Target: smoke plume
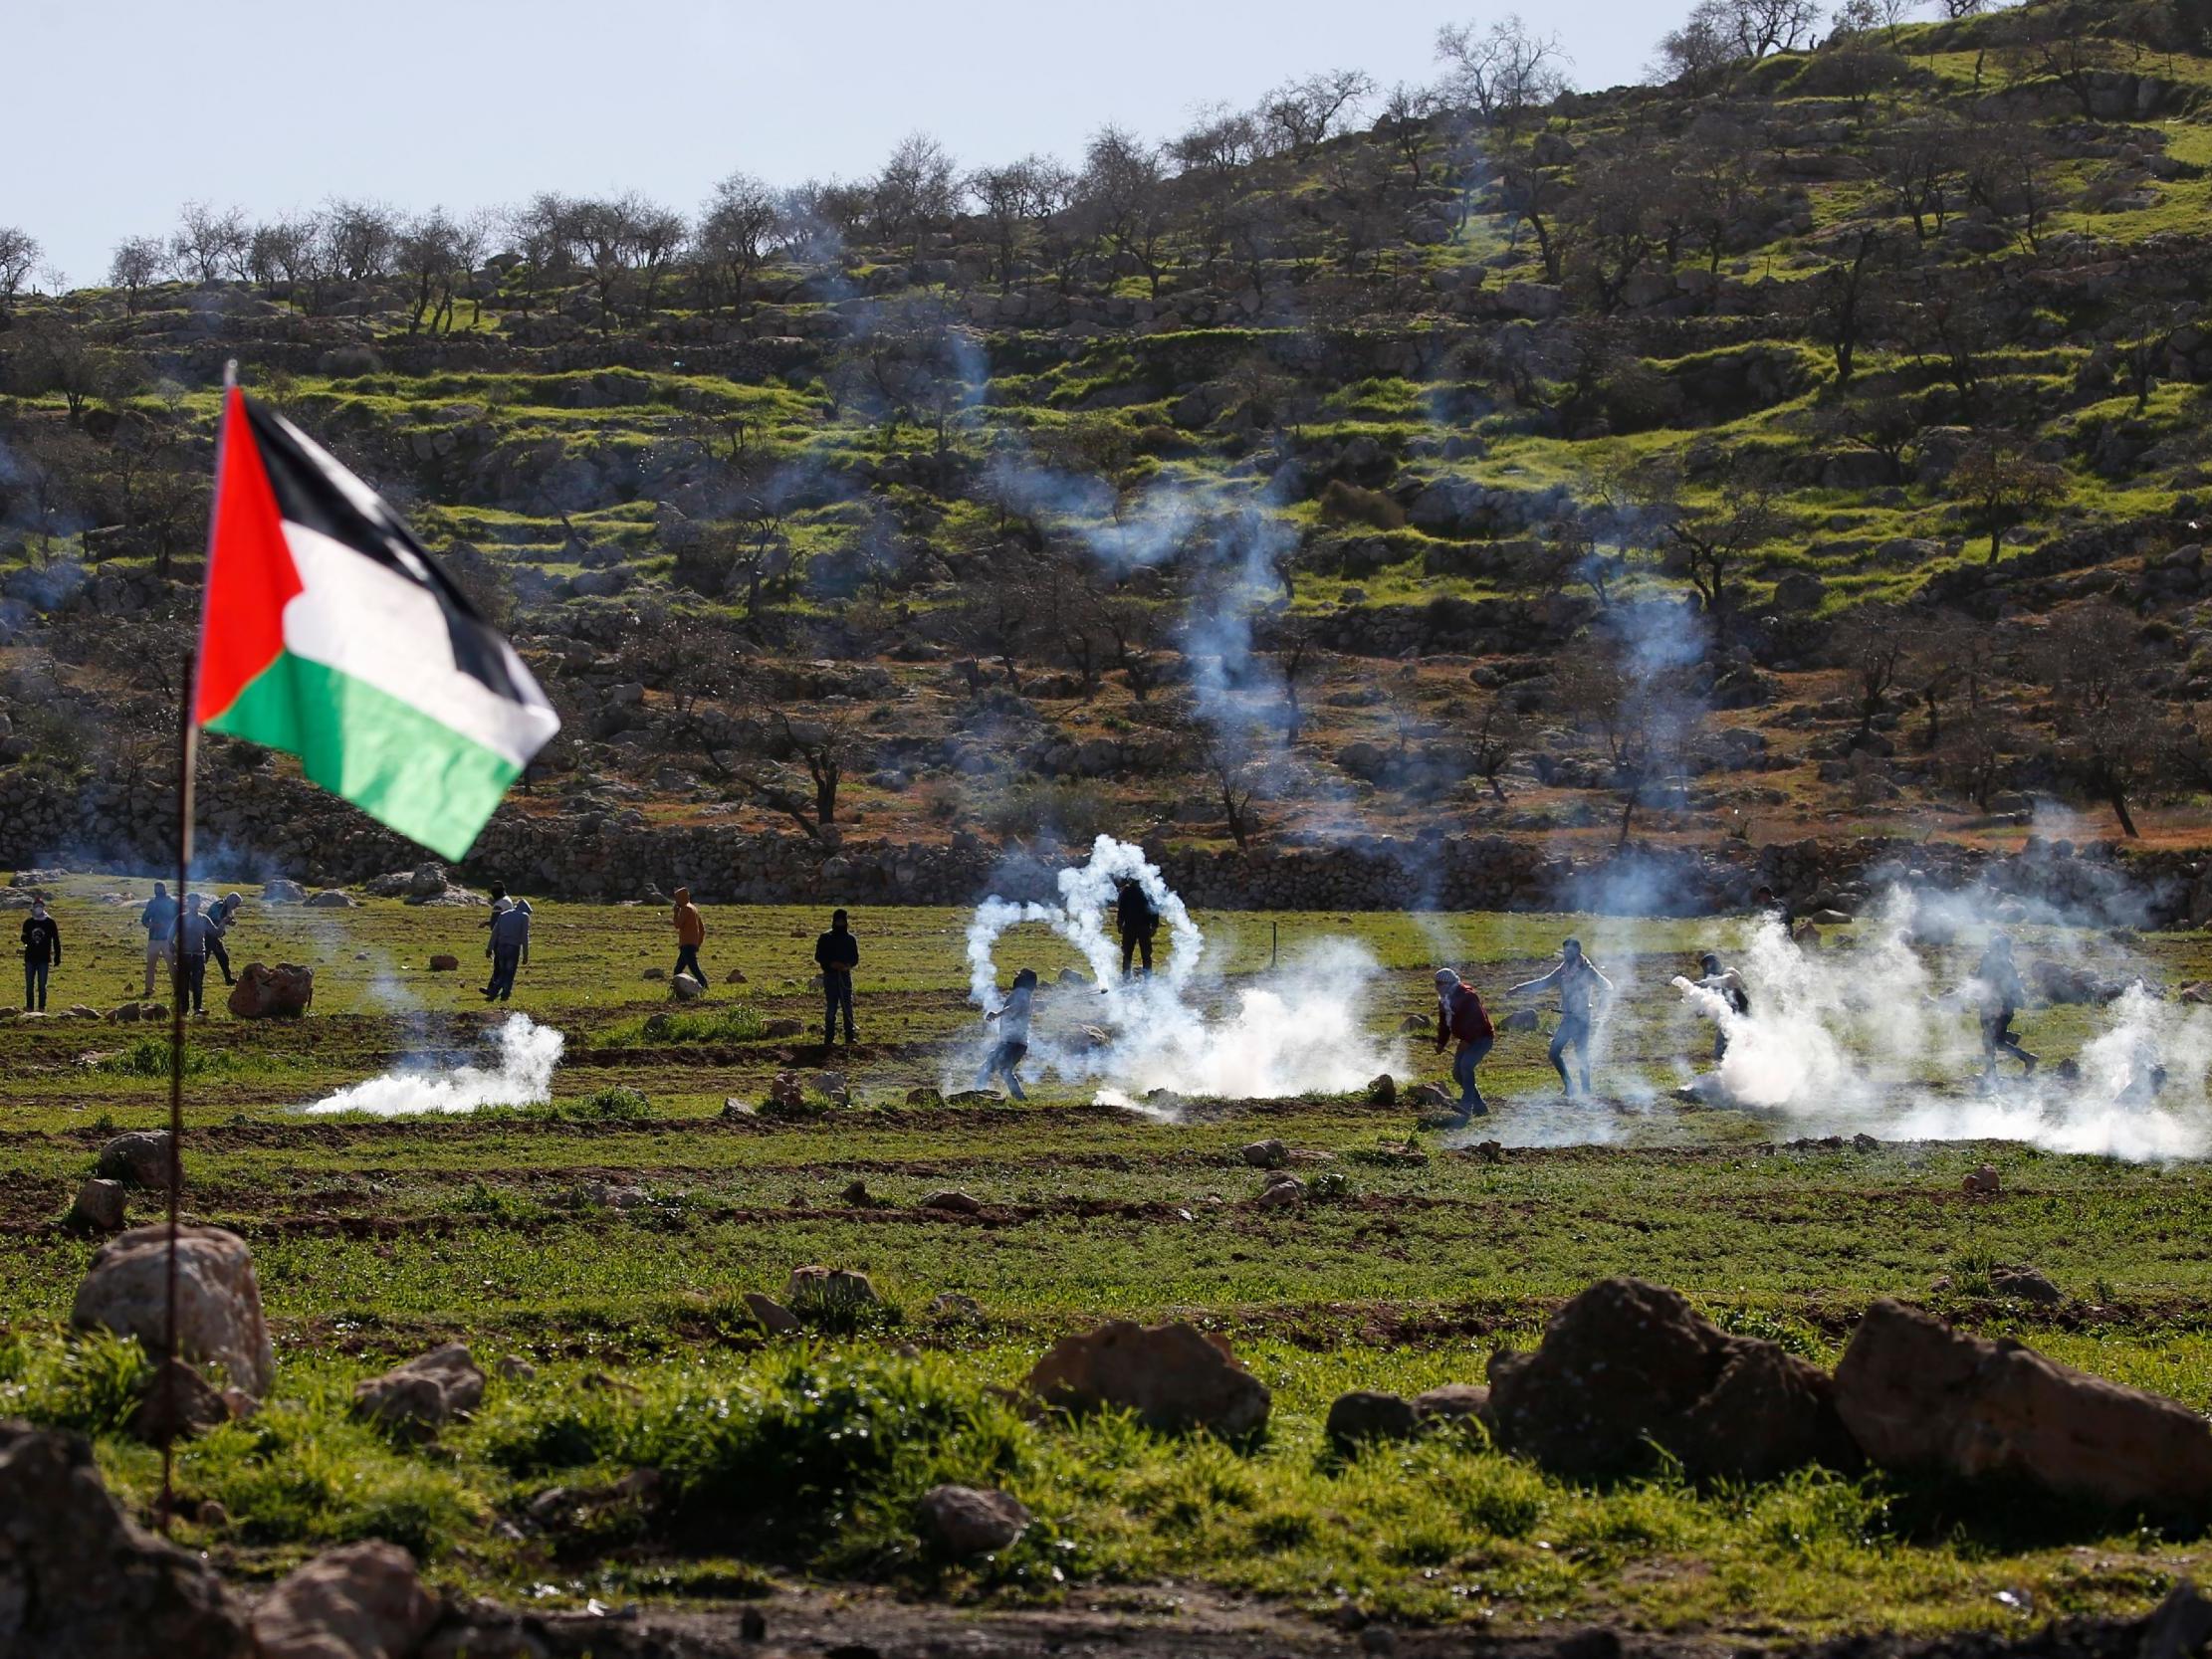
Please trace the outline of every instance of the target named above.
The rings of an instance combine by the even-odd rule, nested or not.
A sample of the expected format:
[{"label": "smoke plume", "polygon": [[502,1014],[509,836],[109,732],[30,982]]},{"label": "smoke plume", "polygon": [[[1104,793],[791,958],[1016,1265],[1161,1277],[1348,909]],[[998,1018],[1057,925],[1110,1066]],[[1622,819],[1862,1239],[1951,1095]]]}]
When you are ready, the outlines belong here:
[{"label": "smoke plume", "polygon": [[538,1024],[525,1013],[512,1013],[497,1032],[498,1057],[493,1066],[463,1065],[446,1069],[399,1067],[303,1108],[310,1115],[360,1113],[381,1117],[466,1113],[489,1107],[514,1107],[541,1104],[551,1099],[553,1077],[561,1057],[565,1038],[559,1030]]}]

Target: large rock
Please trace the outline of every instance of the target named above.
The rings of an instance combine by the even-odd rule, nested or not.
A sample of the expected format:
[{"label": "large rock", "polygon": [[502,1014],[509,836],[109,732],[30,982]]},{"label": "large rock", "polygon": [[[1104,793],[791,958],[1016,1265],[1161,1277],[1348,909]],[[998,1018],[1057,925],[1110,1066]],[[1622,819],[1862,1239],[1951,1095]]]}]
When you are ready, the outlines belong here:
[{"label": "large rock", "polygon": [[482,1400],[486,1378],[463,1344],[447,1344],[355,1386],[352,1406],[358,1416],[408,1435],[427,1438],[453,1418],[471,1413]]},{"label": "large rock", "polygon": [[[250,1252],[242,1239],[226,1230],[201,1224],[180,1227],[177,1252],[178,1352],[188,1363],[221,1363],[233,1383],[255,1397],[265,1396],[274,1380],[274,1357]],[[148,1355],[161,1352],[166,1326],[166,1226],[135,1227],[103,1245],[94,1255],[76,1297],[71,1323],[78,1329],[106,1329],[117,1335],[137,1338]]]},{"label": "large rock", "polygon": [[408,877],[406,896],[418,899],[428,899],[442,896],[450,884],[445,867],[438,862],[425,862],[415,867]]},{"label": "large rock", "polygon": [[158,1654],[163,1659],[250,1659],[254,1651],[243,1612],[203,1561],[133,1527],[105,1489],[88,1443],[77,1435],[37,1431],[19,1423],[0,1422],[0,1654],[10,1659],[111,1659],[123,1655]]},{"label": "large rock", "polygon": [[1182,1322],[1146,1327],[1114,1320],[1090,1332],[1061,1338],[1030,1371],[1024,1386],[1046,1406],[1077,1412],[1106,1408],[1132,1410],[1149,1426],[1171,1433],[1204,1427],[1226,1438],[1242,1437],[1265,1426],[1271,1406],[1270,1391],[1239,1364],[1224,1340]]},{"label": "large rock", "polygon": [[313,1558],[277,1584],[252,1613],[256,1659],[411,1659],[440,1616],[439,1602],[423,1587],[412,1558],[405,1550],[386,1542],[372,1541],[341,1547]]},{"label": "large rock", "polygon": [[1006,1549],[1020,1537],[1032,1518],[1022,1503],[1002,1491],[947,1484],[930,1489],[916,1504],[918,1530],[939,1552],[954,1558],[966,1558]]},{"label": "large rock", "polygon": [[195,1368],[181,1360],[156,1365],[140,1390],[139,1401],[128,1423],[129,1432],[140,1441],[154,1445],[206,1431],[233,1419],[233,1411],[223,1392],[212,1386]]},{"label": "large rock", "polygon": [[1332,1448],[1345,1453],[1367,1442],[1412,1438],[1420,1426],[1420,1416],[1413,1404],[1397,1393],[1353,1389],[1338,1396],[1331,1404],[1325,1423],[1325,1434]]},{"label": "large rock", "polygon": [[1645,1462],[1654,1443],[1676,1456],[1693,1478],[1764,1479],[1812,1461],[1849,1467],[1858,1461],[1835,1411],[1827,1375],[1769,1343],[1728,1336],[1695,1315],[1678,1293],[1634,1279],[1616,1278],[1596,1283],[1554,1315],[1536,1351],[1493,1354],[1487,1420],[1499,1445],[1566,1476],[1593,1477],[1624,1471]]},{"label": "large rock", "polygon": [[792,1269],[787,1281],[783,1303],[802,1318],[833,1311],[854,1309],[878,1304],[880,1299],[867,1275],[861,1272],[818,1265],[806,1265]]},{"label": "large rock", "polygon": [[2121,1510],[2200,1515],[2212,1504],[2212,1425],[2173,1400],[2090,1376],[2008,1341],[1989,1341],[1953,1332],[1925,1313],[1882,1300],[1873,1305],[1855,1333],[1835,1372],[1835,1406],[1870,1460],[1883,1468],[2027,1484],[2066,1498]]},{"label": "large rock", "polygon": [[166,1130],[123,1133],[103,1144],[96,1166],[96,1177],[129,1186],[166,1189],[171,1138]]},{"label": "large rock", "polygon": [[307,1013],[312,1005],[314,990],[314,970],[304,966],[280,963],[274,967],[252,961],[241,971],[228,999],[229,1013],[238,1018],[298,1017]]},{"label": "large rock", "polygon": [[126,1215],[126,1189],[120,1181],[96,1177],[83,1182],[74,1200],[69,1219],[72,1224],[90,1231],[113,1234],[122,1228]]}]

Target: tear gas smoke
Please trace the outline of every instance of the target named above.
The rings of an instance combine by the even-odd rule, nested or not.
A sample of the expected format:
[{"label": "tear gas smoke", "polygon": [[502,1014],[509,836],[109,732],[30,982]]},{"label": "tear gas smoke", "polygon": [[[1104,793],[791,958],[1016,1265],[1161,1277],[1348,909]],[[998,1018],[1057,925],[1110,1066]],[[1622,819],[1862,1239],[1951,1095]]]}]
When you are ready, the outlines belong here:
[{"label": "tear gas smoke", "polygon": [[553,1075],[564,1050],[563,1032],[538,1024],[525,1013],[512,1013],[498,1031],[498,1063],[490,1068],[468,1065],[444,1069],[403,1067],[342,1090],[302,1110],[313,1116],[355,1112],[387,1117],[423,1114],[460,1114],[488,1107],[511,1107],[541,1104],[551,1099]]},{"label": "tear gas smoke", "polygon": [[[1043,924],[1081,952],[1097,988],[1083,984],[1073,1016],[1055,1019],[1048,992],[1041,992],[1026,1067],[1067,1078],[1097,1081],[1099,1103],[1147,1110],[1139,1098],[1154,1091],[1209,1098],[1256,1099],[1356,1088],[1404,1063],[1401,1051],[1377,1047],[1366,1031],[1366,1002],[1381,973],[1374,957],[1352,940],[1326,939],[1259,984],[1238,987],[1229,1010],[1214,1019],[1194,1002],[1206,942],[1183,903],[1139,848],[1101,835],[1084,866],[1060,872],[1058,905],[989,899],[979,908],[968,933],[972,1001],[988,1012],[1001,1005],[994,950],[1004,932],[1022,922]],[[1171,934],[1167,959],[1153,976],[1121,980],[1118,942],[1106,930],[1121,879],[1137,881]]]}]

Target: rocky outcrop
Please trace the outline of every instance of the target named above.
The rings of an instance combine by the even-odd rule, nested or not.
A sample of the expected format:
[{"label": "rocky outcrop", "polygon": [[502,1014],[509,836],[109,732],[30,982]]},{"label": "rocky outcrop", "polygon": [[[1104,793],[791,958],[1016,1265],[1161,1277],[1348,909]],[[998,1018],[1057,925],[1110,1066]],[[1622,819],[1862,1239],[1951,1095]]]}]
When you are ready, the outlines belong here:
[{"label": "rocky outcrop", "polygon": [[[180,1227],[177,1248],[177,1335],[179,1355],[193,1364],[219,1363],[235,1385],[256,1397],[265,1396],[274,1380],[275,1361],[251,1255],[244,1241],[227,1230],[200,1224]],[[104,1329],[120,1336],[135,1337],[148,1353],[161,1352],[167,1318],[166,1226],[142,1226],[120,1234],[96,1251],[75,1300],[71,1323],[78,1329]]]},{"label": "rocky outcrop", "polygon": [[469,1415],[481,1401],[486,1383],[485,1373],[474,1363],[468,1348],[460,1344],[447,1344],[355,1386],[352,1405],[355,1414],[408,1438],[429,1438],[454,1417]]},{"label": "rocky outcrop", "polygon": [[1241,1365],[1223,1339],[1181,1322],[1147,1327],[1114,1320],[1090,1332],[1061,1338],[1028,1373],[1024,1389],[1045,1406],[1079,1413],[1104,1408],[1130,1410],[1149,1426],[1169,1433],[1204,1428],[1228,1439],[1242,1438],[1265,1427],[1271,1406],[1270,1391]]},{"label": "rocky outcrop", "polygon": [[240,973],[227,1001],[231,1015],[244,1019],[301,1017],[312,1008],[314,989],[314,969],[296,964],[279,964],[274,967],[252,961]]},{"label": "rocky outcrop", "polygon": [[413,1559],[404,1549],[379,1540],[330,1550],[301,1566],[277,1584],[252,1612],[256,1659],[412,1659],[439,1619],[441,1606],[422,1584]]},{"label": "rocky outcrop", "polygon": [[103,1145],[95,1168],[98,1178],[143,1189],[166,1189],[171,1141],[167,1131],[141,1131],[116,1136]]}]

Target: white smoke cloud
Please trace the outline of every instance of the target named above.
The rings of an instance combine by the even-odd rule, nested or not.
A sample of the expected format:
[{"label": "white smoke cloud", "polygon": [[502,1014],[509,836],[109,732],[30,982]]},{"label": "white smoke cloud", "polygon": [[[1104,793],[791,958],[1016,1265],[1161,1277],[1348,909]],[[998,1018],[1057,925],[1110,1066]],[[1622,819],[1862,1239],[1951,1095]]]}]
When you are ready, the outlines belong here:
[{"label": "white smoke cloud", "polygon": [[511,1014],[498,1031],[498,1064],[489,1068],[467,1065],[442,1070],[397,1068],[303,1108],[310,1115],[363,1113],[380,1117],[466,1113],[489,1107],[511,1107],[541,1104],[551,1099],[553,1076],[563,1053],[564,1034],[518,1012]]}]

